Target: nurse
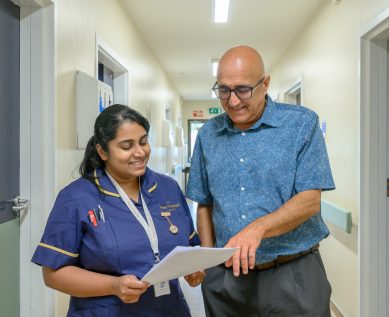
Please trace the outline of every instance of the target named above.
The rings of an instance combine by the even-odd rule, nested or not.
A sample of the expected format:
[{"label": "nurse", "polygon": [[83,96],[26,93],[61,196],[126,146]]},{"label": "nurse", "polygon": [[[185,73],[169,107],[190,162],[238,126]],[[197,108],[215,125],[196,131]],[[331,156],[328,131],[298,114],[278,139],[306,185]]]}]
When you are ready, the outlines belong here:
[{"label": "nurse", "polygon": [[[148,142],[149,122],[140,114],[124,105],[112,105],[103,111],[95,121],[94,134],[89,141],[80,168],[81,177],[60,191],[47,222],[43,236],[31,260],[41,266],[46,285],[71,296],[67,317],[125,317],[191,316],[177,279],[151,286],[140,280],[157,262],[163,258],[176,246],[199,245],[199,239],[195,230],[186,201],[177,183],[169,177],[155,172],[147,167],[151,150]],[[197,272],[185,277],[190,286],[194,287],[202,282],[204,273]]]}]

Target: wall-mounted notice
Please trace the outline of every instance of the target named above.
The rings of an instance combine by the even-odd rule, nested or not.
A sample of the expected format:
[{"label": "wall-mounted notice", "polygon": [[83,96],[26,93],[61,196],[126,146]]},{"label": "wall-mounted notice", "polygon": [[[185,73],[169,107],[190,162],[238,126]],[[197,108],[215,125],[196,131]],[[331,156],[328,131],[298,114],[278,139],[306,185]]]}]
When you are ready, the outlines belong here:
[{"label": "wall-mounted notice", "polygon": [[203,110],[193,110],[192,115],[194,118],[202,118],[204,117],[204,113]]}]

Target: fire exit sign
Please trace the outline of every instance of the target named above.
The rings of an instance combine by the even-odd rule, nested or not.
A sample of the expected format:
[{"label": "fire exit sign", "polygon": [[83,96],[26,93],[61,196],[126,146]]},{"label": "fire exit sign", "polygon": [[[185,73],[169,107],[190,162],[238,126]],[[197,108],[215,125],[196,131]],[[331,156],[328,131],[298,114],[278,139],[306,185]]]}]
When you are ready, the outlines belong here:
[{"label": "fire exit sign", "polygon": [[211,107],[213,108],[209,108],[209,114],[221,114],[222,112],[222,108],[218,107]]}]

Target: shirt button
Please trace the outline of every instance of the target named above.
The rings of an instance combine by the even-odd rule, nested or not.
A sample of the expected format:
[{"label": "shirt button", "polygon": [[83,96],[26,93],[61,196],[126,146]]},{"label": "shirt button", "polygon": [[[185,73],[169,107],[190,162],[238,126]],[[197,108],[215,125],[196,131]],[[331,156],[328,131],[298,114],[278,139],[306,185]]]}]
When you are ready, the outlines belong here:
[{"label": "shirt button", "polygon": [[244,191],[245,189],[245,187],[241,187],[241,191]]},{"label": "shirt button", "polygon": [[242,215],[241,217],[242,219],[246,219],[246,215]]},{"label": "shirt button", "polygon": [[240,162],[242,162],[243,164],[244,161],[243,157],[242,159],[241,157]]},{"label": "shirt button", "polygon": [[242,136],[245,136],[247,134],[244,132],[242,132]]}]

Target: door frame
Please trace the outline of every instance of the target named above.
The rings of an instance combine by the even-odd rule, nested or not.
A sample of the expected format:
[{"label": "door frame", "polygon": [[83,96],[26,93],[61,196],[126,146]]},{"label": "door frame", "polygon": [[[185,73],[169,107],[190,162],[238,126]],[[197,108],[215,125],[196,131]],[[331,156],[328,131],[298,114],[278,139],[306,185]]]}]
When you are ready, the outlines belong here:
[{"label": "door frame", "polygon": [[388,307],[386,302],[389,292],[388,274],[387,269],[389,264],[388,258],[389,234],[387,230],[388,216],[386,210],[387,199],[386,195],[387,161],[387,150],[388,138],[387,134],[388,120],[387,108],[388,102],[387,88],[389,83],[388,72],[388,49],[387,45],[389,38],[389,8],[375,18],[363,28],[360,38],[361,87],[360,102],[360,195],[359,207],[360,217],[359,252],[359,312],[361,317],[376,316],[386,316],[388,312]]},{"label": "door frame", "polygon": [[54,292],[45,287],[40,267],[31,262],[32,255],[41,237],[48,214],[55,197],[55,145],[56,133],[55,124],[56,120],[55,111],[55,48],[54,34],[55,30],[54,11],[54,2],[50,0],[16,0],[20,7],[20,197],[29,199],[31,203],[29,211],[21,214],[20,237],[20,316],[27,317],[50,317],[54,316],[55,305]]},{"label": "door frame", "polygon": [[[303,77],[301,74],[294,82],[289,85],[284,93],[284,100],[287,104],[288,103],[299,105],[304,105],[304,92]],[[295,101],[298,91],[300,94],[300,103],[298,104],[296,99],[296,102],[293,102],[292,97]]]}]

